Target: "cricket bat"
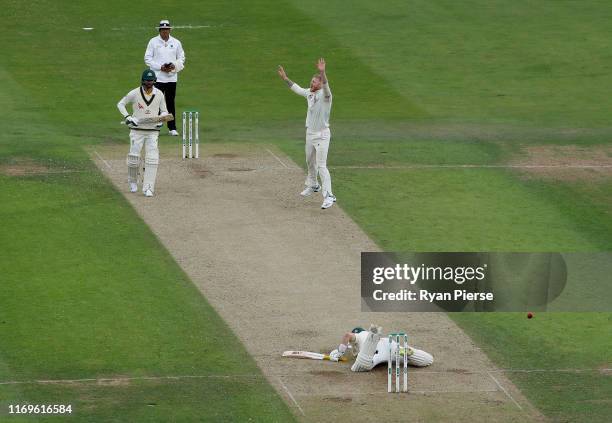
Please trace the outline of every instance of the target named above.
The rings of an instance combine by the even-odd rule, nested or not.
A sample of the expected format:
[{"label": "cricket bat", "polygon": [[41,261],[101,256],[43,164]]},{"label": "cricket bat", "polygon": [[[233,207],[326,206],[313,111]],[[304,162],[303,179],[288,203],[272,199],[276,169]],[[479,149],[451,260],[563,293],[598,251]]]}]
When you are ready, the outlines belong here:
[{"label": "cricket bat", "polygon": [[[167,122],[173,120],[174,120],[174,116],[171,114],[167,114],[165,115],[161,115],[150,117],[145,118],[137,119],[137,123],[140,124],[149,124],[154,123]],[[125,121],[121,121],[120,123],[125,125]]]},{"label": "cricket bat", "polygon": [[[282,357],[296,358],[301,359],[324,360],[330,360],[330,356],[325,354],[318,353],[305,351],[286,351],[282,353]],[[347,357],[341,357],[339,361],[347,361]]]}]

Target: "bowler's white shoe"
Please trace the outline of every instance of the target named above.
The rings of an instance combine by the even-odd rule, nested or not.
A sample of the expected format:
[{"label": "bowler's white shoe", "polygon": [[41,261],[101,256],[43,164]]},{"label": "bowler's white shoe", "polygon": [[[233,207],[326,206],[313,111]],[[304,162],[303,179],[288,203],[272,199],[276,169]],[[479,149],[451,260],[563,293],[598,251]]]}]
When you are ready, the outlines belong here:
[{"label": "bowler's white shoe", "polygon": [[177,130],[170,130],[169,133],[170,136],[179,136],[179,134]]},{"label": "bowler's white shoe", "polygon": [[132,182],[130,183],[129,184],[130,188],[130,192],[133,193],[137,192],[138,190],[138,188],[137,183]]},{"label": "bowler's white shoe", "polygon": [[149,189],[147,189],[144,193],[145,196],[148,197],[153,197],[153,192]]},{"label": "bowler's white shoe", "polygon": [[319,192],[321,188],[320,185],[315,185],[317,186],[310,187],[310,186],[305,188],[300,194],[302,196],[306,197],[311,195],[316,192]]},{"label": "bowler's white shoe", "polygon": [[325,198],[321,206],[322,209],[326,209],[331,207],[336,201],[336,197],[330,194],[328,194]]}]

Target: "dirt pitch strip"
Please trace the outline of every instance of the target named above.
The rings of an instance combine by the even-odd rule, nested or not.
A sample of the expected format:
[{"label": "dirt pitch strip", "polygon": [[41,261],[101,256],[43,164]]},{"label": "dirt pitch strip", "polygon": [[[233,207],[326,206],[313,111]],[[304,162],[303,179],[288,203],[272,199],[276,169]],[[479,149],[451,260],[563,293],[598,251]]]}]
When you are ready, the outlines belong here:
[{"label": "dirt pitch strip", "polygon": [[[156,195],[152,199],[128,192],[125,159],[127,146],[97,147],[90,154],[103,172],[125,196],[216,310],[242,341],[269,381],[286,401],[300,420],[311,422],[327,421],[498,422],[541,421],[545,420],[510,382],[444,313],[361,313],[360,308],[360,252],[380,250],[342,210],[342,198],[329,210],[320,210],[320,194],[303,200],[299,195],[304,179],[303,170],[272,146],[227,144],[202,147],[200,160],[181,161],[178,146],[162,148]],[[385,331],[405,330],[411,335],[410,344],[433,353],[435,364],[427,369],[409,369],[410,394],[387,394],[386,389],[386,367],[382,366],[369,373],[355,374],[350,371],[350,364],[280,358],[284,350],[299,349],[327,353],[337,345],[343,333],[355,326],[365,326],[371,323],[382,325]]]}]

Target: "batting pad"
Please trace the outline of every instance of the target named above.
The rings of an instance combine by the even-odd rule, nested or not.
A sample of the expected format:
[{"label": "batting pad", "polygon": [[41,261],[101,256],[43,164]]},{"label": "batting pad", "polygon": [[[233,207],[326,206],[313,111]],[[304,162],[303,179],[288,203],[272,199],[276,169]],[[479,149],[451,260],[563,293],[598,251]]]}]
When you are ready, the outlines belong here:
[{"label": "batting pad", "polygon": [[139,155],[128,154],[127,158],[128,174],[128,183],[137,183],[139,170],[139,162],[140,158]]},{"label": "batting pad", "polygon": [[377,327],[370,327],[370,331],[367,332],[367,337],[361,346],[355,362],[351,368],[351,370],[355,372],[368,371],[374,368],[373,357],[376,352],[376,348],[380,338]]},{"label": "batting pad", "polygon": [[145,165],[149,166],[150,165],[155,165],[155,166],[159,164],[159,154],[157,150],[155,151],[147,152],[147,154],[145,158]]},{"label": "batting pad", "polygon": [[150,189],[153,193],[155,190],[155,183],[158,165],[156,164],[150,164],[145,158],[146,164],[143,180],[143,191]]},{"label": "batting pad", "polygon": [[[433,362],[433,356],[426,352],[415,348],[409,347],[408,358],[408,363],[413,366],[420,367],[425,367],[431,365]],[[409,353],[412,352],[412,354]]]}]

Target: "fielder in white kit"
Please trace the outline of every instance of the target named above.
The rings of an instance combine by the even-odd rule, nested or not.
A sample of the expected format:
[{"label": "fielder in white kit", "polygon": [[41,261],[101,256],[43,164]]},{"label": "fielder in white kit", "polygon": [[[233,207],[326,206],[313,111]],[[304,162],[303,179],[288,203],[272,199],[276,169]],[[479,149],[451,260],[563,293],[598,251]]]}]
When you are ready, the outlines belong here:
[{"label": "fielder in white kit", "polygon": [[[127,157],[129,191],[138,192],[138,177],[140,157],[143,145],[145,149],[145,169],[143,179],[142,191],[146,197],[152,197],[155,191],[155,183],[159,159],[158,138],[162,123],[157,123],[153,121],[159,117],[168,115],[165,99],[163,92],[154,87],[156,76],[154,71],[148,69],[143,72],[141,80],[141,86],[132,90],[118,102],[117,107],[124,117],[126,125],[130,128],[130,150]],[[126,108],[128,104],[132,105],[133,113],[129,114]]]},{"label": "fielder in white kit", "polygon": [[[320,58],[317,63],[318,74],[314,75],[311,80],[309,89],[302,88],[288,78],[283,67],[278,66],[278,74],[287,84],[293,92],[306,98],[308,106],[306,121],[306,139],[305,150],[308,173],[305,183],[306,187],[301,193],[302,196],[309,196],[322,189],[323,201],[321,208],[326,209],[330,207],[337,201],[332,192],[331,176],[326,164],[331,135],[329,127],[329,120],[332,103],[332,95],[325,71],[326,65],[324,59]],[[318,184],[317,175],[321,178],[322,187]]]}]

